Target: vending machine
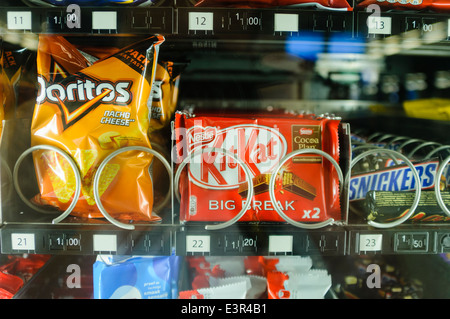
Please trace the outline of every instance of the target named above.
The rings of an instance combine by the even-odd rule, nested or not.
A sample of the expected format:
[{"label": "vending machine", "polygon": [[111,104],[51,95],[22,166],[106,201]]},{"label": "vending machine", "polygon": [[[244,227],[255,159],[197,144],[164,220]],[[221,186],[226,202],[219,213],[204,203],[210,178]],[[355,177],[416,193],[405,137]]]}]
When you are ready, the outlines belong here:
[{"label": "vending machine", "polygon": [[[445,299],[450,297],[450,138],[450,2],[446,0],[385,1],[381,0],[76,0],[1,0],[0,5],[1,78],[0,299],[170,299],[176,314],[191,314],[263,314],[284,305],[279,299],[396,299]],[[196,299],[235,300],[213,309]]]}]

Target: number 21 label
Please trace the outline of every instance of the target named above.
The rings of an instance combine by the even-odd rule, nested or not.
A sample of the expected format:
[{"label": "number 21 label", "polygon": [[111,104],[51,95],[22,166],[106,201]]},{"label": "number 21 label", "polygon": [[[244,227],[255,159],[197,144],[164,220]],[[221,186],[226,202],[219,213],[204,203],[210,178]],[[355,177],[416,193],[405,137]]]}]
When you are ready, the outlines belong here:
[{"label": "number 21 label", "polygon": [[35,250],[35,235],[31,233],[12,233],[11,236],[12,249],[15,250]]}]

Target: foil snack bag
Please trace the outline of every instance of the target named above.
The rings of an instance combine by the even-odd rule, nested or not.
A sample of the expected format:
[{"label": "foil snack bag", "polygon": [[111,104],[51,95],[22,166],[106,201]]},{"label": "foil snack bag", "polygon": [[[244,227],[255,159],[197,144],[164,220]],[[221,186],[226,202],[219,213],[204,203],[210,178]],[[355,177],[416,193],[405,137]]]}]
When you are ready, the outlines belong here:
[{"label": "foil snack bag", "polygon": [[[162,36],[153,36],[117,51],[112,55],[99,60],[91,65],[77,49],[62,37],[41,35],[38,48],[37,65],[39,89],[32,121],[31,134],[31,146],[45,144],[55,146],[69,154],[77,164],[81,177],[81,194],[72,214],[82,217],[97,218],[102,216],[93,197],[93,181],[97,168],[104,159],[115,150],[128,146],[139,146],[151,148],[148,134],[150,122],[149,110],[147,105],[155,75],[159,47],[164,40]],[[153,156],[147,152],[137,151],[128,151],[120,154],[112,159],[105,167],[99,180],[99,192],[103,206],[113,219],[150,221],[160,219],[152,213],[153,201],[153,184],[150,170]],[[55,152],[46,150],[32,153],[40,192],[33,199],[37,204],[54,206],[64,211],[70,205],[75,189],[74,173],[67,161]]]}]

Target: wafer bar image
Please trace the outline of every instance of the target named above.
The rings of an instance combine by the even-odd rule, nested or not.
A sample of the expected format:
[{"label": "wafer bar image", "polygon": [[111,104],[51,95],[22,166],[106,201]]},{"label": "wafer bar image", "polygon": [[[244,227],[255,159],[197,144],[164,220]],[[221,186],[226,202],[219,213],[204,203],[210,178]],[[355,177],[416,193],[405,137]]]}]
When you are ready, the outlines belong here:
[{"label": "wafer bar image", "polygon": [[[252,180],[253,182],[254,195],[257,195],[266,192],[268,192],[270,179],[272,174],[268,173],[264,173],[254,177]],[[248,193],[248,183],[246,182],[239,186],[238,192],[239,194],[242,198],[246,198]]]},{"label": "wafer bar image", "polygon": [[303,197],[310,200],[314,200],[317,195],[316,188],[299,177],[293,173],[288,171],[284,171],[282,177],[282,189],[286,190],[290,192]]}]

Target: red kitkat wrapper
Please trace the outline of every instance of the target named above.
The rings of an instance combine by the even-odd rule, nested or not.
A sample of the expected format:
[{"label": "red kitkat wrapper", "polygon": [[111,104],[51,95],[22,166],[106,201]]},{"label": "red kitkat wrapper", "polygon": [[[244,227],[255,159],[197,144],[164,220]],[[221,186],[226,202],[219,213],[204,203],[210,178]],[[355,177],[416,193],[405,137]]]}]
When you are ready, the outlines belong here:
[{"label": "red kitkat wrapper", "polygon": [[[295,150],[306,148],[316,148],[327,153],[339,164],[339,141],[338,134],[339,120],[306,115],[260,113],[256,114],[240,113],[228,114],[224,116],[212,113],[198,113],[194,115],[178,112],[175,119],[176,149],[179,163],[190,154],[195,154],[180,175],[179,187],[181,203],[180,217],[182,221],[199,221],[224,222],[233,219],[242,209],[247,201],[248,184],[242,166],[233,158],[222,152],[207,152],[206,148],[224,149],[242,161],[251,173],[254,194],[251,205],[239,221],[260,221],[281,222],[285,221],[275,210],[268,191],[269,183],[272,173],[286,155]],[[295,156],[286,162],[278,172],[275,182],[275,195],[278,207],[291,219],[301,222],[320,222],[330,219],[341,220],[339,192],[339,180],[334,166],[320,155],[308,153]]]},{"label": "red kitkat wrapper", "polygon": [[450,0],[422,0],[390,1],[368,0],[364,0],[357,5],[358,8],[365,8],[372,4],[378,5],[383,11],[392,10],[418,10],[416,11],[427,10],[445,13],[450,11]]}]

